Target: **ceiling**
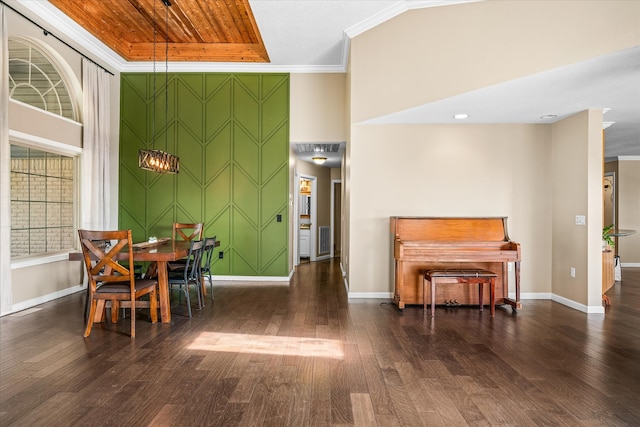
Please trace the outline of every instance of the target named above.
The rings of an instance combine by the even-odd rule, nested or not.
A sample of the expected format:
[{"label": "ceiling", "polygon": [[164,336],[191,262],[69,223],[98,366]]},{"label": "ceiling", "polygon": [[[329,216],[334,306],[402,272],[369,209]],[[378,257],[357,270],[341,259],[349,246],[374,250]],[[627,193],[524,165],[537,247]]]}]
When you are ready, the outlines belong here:
[{"label": "ceiling", "polygon": [[[456,4],[474,0],[433,1],[413,0],[394,1],[377,0],[171,0],[168,25],[170,71],[305,72],[345,72],[350,38],[410,9]],[[452,118],[453,114],[463,112],[470,116],[463,123],[551,123],[588,108],[606,108],[605,157],[640,156],[640,47],[631,49],[434,102],[373,119],[367,123],[461,123]],[[96,55],[103,64],[121,71],[151,71],[153,36],[153,0],[61,0],[37,1],[3,0],[16,9],[46,24],[50,30],[69,41],[74,40]],[[156,36],[163,49],[157,49],[156,58],[164,58],[165,7],[157,0],[156,12],[161,19]],[[339,166],[344,144],[339,151],[327,153],[327,166]],[[294,146],[300,158],[309,161],[312,154]],[[555,115],[550,119],[540,119],[545,115]],[[319,143],[337,141],[309,141]]]},{"label": "ceiling", "polygon": [[104,0],[99,1],[75,0],[50,0],[48,1],[116,52],[127,61],[150,61],[167,57],[172,61],[256,62],[269,62],[269,58],[247,0],[225,1],[185,0]]}]

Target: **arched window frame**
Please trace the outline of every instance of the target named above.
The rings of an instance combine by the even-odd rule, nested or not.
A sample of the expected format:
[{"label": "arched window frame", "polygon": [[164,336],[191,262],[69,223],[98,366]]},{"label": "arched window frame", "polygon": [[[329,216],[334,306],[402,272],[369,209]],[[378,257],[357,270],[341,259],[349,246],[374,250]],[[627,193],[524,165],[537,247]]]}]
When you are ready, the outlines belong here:
[{"label": "arched window frame", "polygon": [[[34,68],[40,71],[41,75],[49,81],[50,85],[45,93],[41,93],[37,87],[31,86],[44,100],[44,94],[52,91],[56,91],[56,99],[60,99],[59,93],[64,93],[70,100],[71,117],[63,115],[60,107],[59,111],[53,111],[42,107],[38,105],[28,104],[35,107],[77,122],[81,122],[82,89],[78,80],[68,64],[61,55],[46,44],[41,41],[31,37],[14,35],[9,37],[9,44],[11,47],[12,42],[18,42],[30,49],[29,62],[25,62],[24,58],[16,58],[11,56],[11,49],[9,49],[9,56],[10,69],[9,77],[11,82],[14,78],[11,74],[11,61],[23,61],[30,69]],[[40,65],[33,63],[31,51],[35,51],[43,57],[55,70],[59,77],[54,79],[44,71]],[[12,97],[15,87],[10,92],[10,98],[18,102],[25,102]],[[43,104],[47,104],[43,99]]]}]

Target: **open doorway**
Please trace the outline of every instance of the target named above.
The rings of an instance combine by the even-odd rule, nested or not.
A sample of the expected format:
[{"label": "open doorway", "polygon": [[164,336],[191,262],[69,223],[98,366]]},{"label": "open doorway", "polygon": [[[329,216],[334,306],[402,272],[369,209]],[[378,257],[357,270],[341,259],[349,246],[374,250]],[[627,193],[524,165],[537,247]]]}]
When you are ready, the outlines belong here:
[{"label": "open doorway", "polygon": [[332,229],[331,238],[331,252],[330,256],[340,258],[341,254],[341,220],[342,216],[341,195],[342,194],[341,187],[341,180],[332,180],[331,185],[331,231]]},{"label": "open doorway", "polygon": [[297,226],[298,235],[296,261],[296,265],[302,263],[316,260],[316,218],[317,214],[316,203],[316,177],[308,175],[301,174],[299,178],[299,189],[297,199],[298,207]]}]

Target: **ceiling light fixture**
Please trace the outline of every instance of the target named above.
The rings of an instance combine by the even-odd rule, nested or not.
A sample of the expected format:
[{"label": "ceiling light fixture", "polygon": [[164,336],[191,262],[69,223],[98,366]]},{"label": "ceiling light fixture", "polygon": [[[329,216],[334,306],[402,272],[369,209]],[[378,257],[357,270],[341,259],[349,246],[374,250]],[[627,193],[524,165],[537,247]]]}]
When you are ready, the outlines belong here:
[{"label": "ceiling light fixture", "polygon": [[317,156],[313,156],[315,157],[312,157],[312,161],[317,164],[320,165],[324,164],[327,159],[326,157]]},{"label": "ceiling light fixture", "polygon": [[547,114],[549,115],[544,115],[539,118],[543,120],[548,120],[553,119],[557,117],[557,115],[553,114]]},{"label": "ceiling light fixture", "polygon": [[153,26],[154,34],[153,47],[153,127],[151,137],[151,143],[152,149],[140,149],[138,155],[139,168],[146,170],[163,173],[177,174],[179,171],[179,158],[172,154],[166,152],[168,144],[168,63],[168,9],[171,5],[170,0],[161,0],[166,7],[165,14],[165,23],[166,27],[165,38],[165,136],[165,151],[155,149],[156,129],[156,100],[157,96],[156,87],[156,36],[157,32],[156,23],[156,9],[154,0],[154,12]]},{"label": "ceiling light fixture", "polygon": [[458,113],[460,114],[456,114],[452,117],[455,119],[460,120],[468,118],[468,114],[464,113]]}]

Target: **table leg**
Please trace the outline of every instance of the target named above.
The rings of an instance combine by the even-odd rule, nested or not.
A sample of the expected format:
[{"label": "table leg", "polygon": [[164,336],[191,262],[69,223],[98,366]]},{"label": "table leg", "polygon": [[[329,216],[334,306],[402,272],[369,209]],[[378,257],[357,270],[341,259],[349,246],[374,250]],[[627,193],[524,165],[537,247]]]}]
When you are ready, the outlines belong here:
[{"label": "table leg", "polygon": [[168,283],[167,261],[157,261],[157,272],[159,297],[161,320],[162,323],[171,323],[171,318]]}]

